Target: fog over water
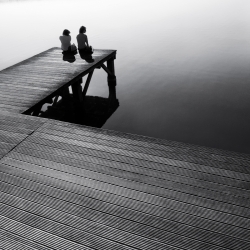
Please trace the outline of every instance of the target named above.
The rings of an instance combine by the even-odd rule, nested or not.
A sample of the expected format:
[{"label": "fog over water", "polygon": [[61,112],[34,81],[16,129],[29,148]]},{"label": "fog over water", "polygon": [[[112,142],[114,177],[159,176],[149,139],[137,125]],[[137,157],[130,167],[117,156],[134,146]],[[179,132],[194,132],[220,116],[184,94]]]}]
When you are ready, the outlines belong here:
[{"label": "fog over water", "polygon": [[[120,106],[105,124],[103,128],[218,148],[250,153],[250,19],[250,0],[104,0],[10,0],[0,0],[0,30],[1,34],[0,59],[0,70],[12,65],[50,48],[60,46],[59,36],[65,28],[70,29],[73,42],[76,43],[76,36],[81,25],[86,26],[90,44],[97,49],[117,49],[117,57],[115,64],[117,83],[117,96]],[[101,69],[95,71],[87,95],[108,97],[106,73]]]}]

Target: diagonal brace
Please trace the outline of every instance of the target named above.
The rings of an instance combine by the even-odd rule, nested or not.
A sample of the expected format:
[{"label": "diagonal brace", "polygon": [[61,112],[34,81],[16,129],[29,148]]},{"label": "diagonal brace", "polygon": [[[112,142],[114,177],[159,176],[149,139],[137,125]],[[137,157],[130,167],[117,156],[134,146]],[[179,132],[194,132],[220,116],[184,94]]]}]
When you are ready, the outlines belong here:
[{"label": "diagonal brace", "polygon": [[94,70],[92,71],[88,74],[87,80],[86,80],[84,88],[82,92],[83,97],[85,97],[86,94],[91,80]]},{"label": "diagonal brace", "polygon": [[112,76],[116,76],[103,64],[101,64],[101,67],[106,71],[108,75]]}]

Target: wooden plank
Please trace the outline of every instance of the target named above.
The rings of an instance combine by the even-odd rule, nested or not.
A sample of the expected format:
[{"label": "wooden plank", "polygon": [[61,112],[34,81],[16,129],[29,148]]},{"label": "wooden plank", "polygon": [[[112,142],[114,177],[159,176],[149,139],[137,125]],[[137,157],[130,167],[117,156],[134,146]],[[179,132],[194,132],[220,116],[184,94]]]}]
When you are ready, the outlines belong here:
[{"label": "wooden plank", "polygon": [[48,122],[49,120],[45,118],[41,118],[24,115],[20,114],[16,114],[11,112],[0,110],[1,120],[2,120],[13,123],[13,124],[18,123],[20,124],[18,125],[29,129],[36,129],[40,126],[45,122]]},{"label": "wooden plank", "polygon": [[118,140],[109,140],[109,137],[103,138],[99,138],[97,133],[93,133],[89,134],[89,133],[84,134],[84,129],[81,134],[77,133],[74,133],[74,130],[62,131],[51,129],[46,129],[43,127],[38,130],[50,135],[56,135],[61,137],[74,139],[79,140],[83,140],[83,141],[95,143],[100,145],[111,146],[116,148],[130,150],[135,152],[144,153],[150,155],[158,156],[163,157],[181,160],[187,162],[192,162],[200,164],[218,167],[232,170],[241,172],[242,171],[250,174],[250,169],[246,166],[239,166],[234,164],[219,162],[219,163],[213,160],[201,158],[202,157],[193,156],[193,157],[188,154],[184,152],[173,152],[165,150],[154,150],[153,145],[150,147],[144,147],[135,145]]},{"label": "wooden plank", "polygon": [[[130,192],[132,190],[139,195],[149,194],[161,197],[163,201],[168,198],[189,201],[190,203],[213,209],[218,209],[215,207],[220,207],[220,211],[223,211],[227,213],[231,213],[245,217],[249,216],[250,212],[247,206],[248,202],[243,198],[237,196],[235,197],[227,196],[229,197],[222,197],[214,191],[197,186],[193,188],[182,183],[170,183],[168,187],[156,186],[150,184],[146,184],[142,182],[137,182],[122,178],[92,171],[86,170],[73,169],[68,165],[58,164],[50,162],[50,168],[49,164],[44,166],[46,168],[40,168],[36,170],[34,163],[24,162],[7,157],[6,157],[1,161],[8,165],[13,166],[32,171],[38,171],[39,173],[47,175],[46,169],[50,169],[50,172],[53,177],[64,180],[68,179],[72,182],[78,183],[80,185],[89,185],[88,181],[92,181],[91,185],[94,183],[99,186],[109,187],[110,186],[114,186],[118,191],[122,192],[122,188],[126,188]],[[43,164],[47,163],[43,160]],[[233,211],[237,209],[237,212]]]},{"label": "wooden plank", "polygon": [[77,249],[82,250],[93,250],[93,248],[89,248],[82,245],[78,244],[73,241],[67,240],[63,238],[61,238],[55,235],[44,232],[46,231],[39,230],[34,227],[29,226],[15,221],[0,215],[0,218],[1,228],[10,232],[12,232],[26,239],[28,238],[29,239],[37,243],[45,246],[50,248],[54,250],[73,250]]},{"label": "wooden plank", "polygon": [[[124,191],[124,183],[123,179],[121,185],[116,184],[118,180],[116,178],[113,182],[109,182],[111,178],[107,180],[107,183],[103,180],[99,180],[95,178],[94,173],[89,175],[88,177],[82,178],[82,176],[71,174],[66,174],[65,172],[56,170],[50,168],[49,172],[44,167],[37,168],[37,166],[33,164],[12,159],[8,158],[8,159],[4,158],[1,163],[3,163],[16,168],[21,169],[24,171],[36,172],[38,174],[46,176],[50,176],[56,179],[70,182],[74,185],[79,185],[79,188],[87,186],[88,187],[95,187],[99,189],[108,191],[109,190],[115,194],[119,194],[121,195]],[[139,195],[141,200],[144,196],[147,199],[148,193],[144,192],[147,190],[140,191],[142,190],[135,190],[131,188],[125,188],[126,192],[131,198],[135,195]],[[154,197],[159,198],[159,205],[166,203],[166,198],[160,196],[156,194],[149,193],[149,197],[151,196]],[[143,186],[142,189],[146,189],[148,188]],[[98,178],[101,175],[97,174]]]},{"label": "wooden plank", "polygon": [[33,120],[26,117],[20,115],[7,112],[0,111],[1,118],[0,123],[0,158],[4,157],[4,156],[20,143],[23,140],[43,123],[42,121],[36,122]]},{"label": "wooden plank", "polygon": [[[86,213],[79,213],[79,216],[69,214],[68,212],[63,212],[57,209],[53,209],[48,207],[42,206],[32,202],[8,195],[2,196],[7,199],[8,204],[17,208],[19,207],[23,210],[27,211],[38,216],[41,216],[54,221],[67,225],[74,225],[77,229],[81,230],[83,225],[86,232],[97,235],[104,238],[117,242],[123,242],[123,244],[133,247],[143,249],[151,249],[155,247],[160,250],[161,249],[166,249],[167,245],[158,242],[154,240],[147,239],[146,237],[142,237],[137,234],[133,234],[129,232],[124,231],[108,226],[104,225],[101,220],[97,222],[94,222],[93,219],[89,218],[84,219],[80,217],[80,214],[84,214]],[[22,204],[25,206],[18,206]]]},{"label": "wooden plank", "polygon": [[[16,206],[20,205],[21,207],[27,211],[27,209],[30,211],[34,211],[34,213],[38,213],[40,209],[43,214],[43,218],[45,215],[45,210],[47,215],[47,212],[49,217],[50,215],[50,207],[54,207],[57,211],[54,212],[60,217],[58,219],[62,218],[71,217],[71,216],[66,214],[71,214],[78,217],[74,219],[77,220],[82,220],[79,218],[85,218],[80,225],[84,224],[86,228],[88,226],[91,228],[87,231],[93,230],[95,229],[91,225],[93,224],[93,220],[102,224],[97,224],[99,225],[98,227],[100,231],[102,227],[103,228],[107,227],[106,226],[102,226],[103,223],[106,224],[107,222],[104,223],[104,219],[107,215],[101,213],[97,210],[96,212],[91,209],[84,207],[81,208],[79,207],[76,212],[71,211],[73,209],[67,208],[61,209],[59,204],[56,202],[59,202],[50,198],[46,198],[40,199],[42,197],[36,197],[37,201],[41,200],[38,205],[33,203],[28,202],[26,199],[22,201],[18,198],[16,198],[4,193],[5,194],[1,194],[5,203],[12,204],[10,205]],[[141,221],[146,225],[152,226],[157,225],[157,229],[163,228],[161,229],[166,230],[168,229],[174,231],[178,228],[179,233],[187,231],[191,231],[188,233],[192,233],[190,232],[196,229],[192,228],[189,221],[188,225],[185,225],[185,223],[181,222],[181,225],[177,226],[179,222],[180,221],[169,220],[169,218],[165,218],[161,219],[161,222],[158,222],[158,226],[156,222],[152,223],[154,224],[149,224],[149,219],[155,221],[159,220],[157,217],[151,218],[146,214],[143,214],[139,212],[135,211],[130,211],[130,213],[125,209],[123,209],[123,213],[125,212],[130,214],[130,218],[134,218],[135,215],[139,216]],[[213,225],[213,227],[208,229],[211,231],[207,231],[207,234],[212,234],[210,233],[214,231],[213,230],[217,232],[216,234],[220,233],[220,229],[222,229],[221,232],[222,233],[221,237],[225,237],[226,236],[222,236],[226,233],[230,233],[230,237],[234,237],[233,234],[233,230],[232,232],[229,228],[228,232],[226,229],[227,225],[224,225],[224,227],[219,226],[219,229],[217,226]],[[205,228],[203,222],[201,225],[202,220],[198,218],[196,218],[196,223],[193,222],[194,228],[198,227],[197,230],[202,231],[203,231],[202,227],[202,225],[205,229],[204,234],[208,228],[206,228],[207,224],[205,224]],[[112,215],[107,217],[108,223],[108,224],[116,229],[117,225],[119,219],[117,218],[113,218],[112,220]],[[120,219],[120,221],[122,224],[124,229],[127,227],[127,230],[129,230],[129,221],[125,221]],[[241,234],[239,234],[239,230],[243,233],[245,231],[242,229],[237,229],[236,233],[241,237],[238,238],[242,238],[243,241],[247,239]],[[155,227],[155,229],[151,228],[152,229],[148,228],[144,230],[150,231],[151,229],[151,232],[157,230]],[[62,211],[66,212],[65,216],[60,216],[60,211]],[[61,202],[63,207],[68,207],[71,205],[69,204],[64,204],[64,206],[61,200]],[[116,231],[115,235],[118,235],[123,233],[124,232],[120,232],[120,233]],[[25,194],[27,198],[28,197],[25,190],[23,190],[23,194]],[[33,200],[34,198],[33,196],[37,196],[37,194],[33,193],[32,197]],[[29,207],[26,209],[24,204],[25,204]],[[109,229],[109,230],[114,231],[114,229],[110,228]],[[114,203],[113,208],[117,206]],[[116,237],[111,234],[110,238],[111,237]],[[106,232],[108,230],[102,229]],[[45,202],[46,199],[46,204],[41,202]],[[40,205],[42,205],[42,207],[39,208]],[[81,211],[85,211],[82,214]],[[141,220],[143,216],[144,220]],[[136,224],[136,221],[132,222]],[[139,226],[143,228],[143,225]],[[18,194],[20,195],[21,190]],[[185,221],[185,215],[184,218],[182,217]],[[47,203],[50,199],[51,201]],[[136,234],[138,234],[139,233],[137,231]],[[127,226],[124,226],[125,223]],[[49,204],[49,208],[47,204]],[[95,222],[94,225],[96,225],[97,226]],[[92,204],[94,201],[93,199]],[[53,204],[56,203],[57,205]],[[96,201],[95,204],[97,204]],[[46,207],[44,207],[45,204]],[[114,215],[117,216],[117,214]],[[128,217],[128,215],[127,216],[124,217]],[[102,233],[101,230],[100,233]],[[161,227],[159,226],[162,225]],[[159,230],[158,233],[160,232]]]},{"label": "wooden plank", "polygon": [[58,67],[53,70],[55,71],[49,70],[51,71],[45,70],[43,70],[41,65],[41,71],[39,68],[32,70],[13,70],[13,72],[4,73],[0,74],[1,78],[5,78],[4,79],[12,77],[14,81],[17,78],[24,78],[24,77],[28,79],[30,78],[45,79],[49,79],[51,76],[51,79],[60,79],[71,76],[73,72],[69,70],[65,70],[58,68]]},{"label": "wooden plank", "polygon": [[[110,136],[110,137],[114,136],[118,136],[127,140],[132,140],[136,141],[142,145],[146,146],[148,142],[152,145],[155,144],[155,146],[162,147],[168,146],[171,147],[176,147],[186,151],[187,152],[191,153],[193,151],[198,153],[196,154],[205,154],[205,153],[214,155],[214,156],[216,160],[216,155],[220,156],[219,155],[230,158],[237,157],[239,158],[236,160],[243,160],[250,159],[250,157],[248,154],[244,154],[228,151],[217,149],[210,148],[206,148],[201,146],[186,144],[179,142],[170,141],[149,137],[136,135],[123,133],[118,131],[110,131],[105,129],[101,129],[101,130],[95,128],[85,127],[85,129],[88,129],[94,131],[98,131],[98,133],[102,133]],[[70,126],[71,125],[73,130],[75,126],[79,128],[85,126],[78,125],[74,125],[67,123],[65,123],[65,127]]]},{"label": "wooden plank", "polygon": [[[179,230],[182,231],[180,227],[179,229],[176,228],[177,235],[179,233],[180,235],[181,231],[180,233]],[[131,228],[131,225],[132,227],[131,222],[128,222],[127,225],[128,229],[129,227],[128,223],[129,223]],[[154,231],[153,229],[148,231],[148,232],[152,231],[150,232]],[[61,207],[62,206],[58,206],[57,204],[57,208]],[[169,225],[171,229],[172,228],[174,227]],[[159,229],[158,231],[158,235],[160,233]],[[65,195],[64,195],[60,197],[65,197]],[[95,203],[95,206],[96,207],[99,207],[97,206],[96,205]],[[139,230],[139,234],[140,232],[142,230]],[[143,228],[141,225],[140,228]],[[81,204],[85,204],[84,202]],[[67,211],[71,211],[70,209]],[[87,216],[90,218],[93,218],[91,217]],[[165,227],[167,226],[165,223]],[[44,192],[48,193],[47,191]],[[41,190],[39,189],[38,189],[36,190]],[[30,196],[33,197],[33,195]],[[51,203],[52,202],[48,203],[51,204]],[[32,187],[34,186],[33,184]],[[93,202],[92,205],[93,207]],[[122,225],[124,224],[123,222]],[[138,230],[137,228],[137,230],[136,233]],[[225,233],[225,228],[224,231]],[[189,229],[188,231],[190,231]],[[230,230],[229,232],[231,232]],[[157,233],[156,231],[155,233]],[[116,223],[117,225],[117,222]],[[145,235],[145,232],[144,233]],[[209,232],[208,233],[209,235]],[[159,238],[159,235],[158,236]],[[239,245],[239,242],[238,243]]]},{"label": "wooden plank", "polygon": [[17,133],[26,134],[26,135],[30,134],[35,130],[31,129],[28,129],[17,126],[13,126],[13,124],[9,125],[11,124],[4,124],[4,121],[0,121],[0,130],[5,131],[15,132]]},{"label": "wooden plank", "polygon": [[8,89],[6,88],[1,92],[0,99],[6,95],[18,98],[24,98],[28,97],[29,98],[33,96],[34,99],[34,97],[39,99],[40,98],[44,98],[45,95],[46,97],[46,92],[50,92],[49,91],[43,90],[43,91],[31,89],[26,89],[28,88],[18,91],[13,92],[15,93],[11,93],[16,89]]},{"label": "wooden plank", "polygon": [[[12,86],[12,85],[5,84],[3,81],[1,84],[0,82],[0,86],[5,88],[6,89],[14,90],[19,91],[23,91],[27,90],[30,91],[35,90],[46,91],[50,91],[49,86],[47,87],[38,87],[30,85],[23,85],[25,84],[16,85],[16,84]],[[25,83],[25,82],[26,81],[22,82]]]},{"label": "wooden plank", "polygon": [[1,176],[4,182],[0,183],[2,192],[12,194],[50,207],[87,219],[91,218],[94,221],[103,223],[106,225],[130,232],[136,226],[136,233],[144,237],[144,231],[151,232],[147,226],[162,229],[155,231],[157,237],[161,230],[167,230],[170,222],[177,222],[191,226],[219,232],[223,234],[228,234],[234,237],[245,239],[249,232],[249,228],[246,221],[240,217],[236,217],[232,215],[226,215],[227,221],[222,214],[209,210],[205,210],[201,213],[202,207],[194,207],[189,210],[187,203],[184,211],[178,211],[178,206],[162,208],[155,205],[133,200],[126,200],[126,198],[103,192],[99,193],[94,189],[84,189],[85,196],[82,196],[83,189],[76,192],[75,188],[71,190],[69,183],[55,186],[55,182],[48,182],[48,179],[44,180],[40,179],[35,174],[34,177],[29,173],[22,178],[3,173]]},{"label": "wooden plank", "polygon": [[19,142],[23,140],[25,137],[26,139],[26,135],[18,133],[12,132],[0,131],[0,141],[3,142],[7,142],[7,143],[9,142],[14,144]]},{"label": "wooden plank", "polygon": [[[132,158],[136,158],[142,160],[159,163],[171,165],[178,163],[178,166],[183,167],[186,165],[194,164],[192,163],[191,163],[179,160],[162,157],[150,155],[143,153],[126,150],[103,145],[88,143],[90,142],[81,141],[73,139],[60,137],[60,136],[49,135],[37,132],[38,133],[34,134],[31,138],[28,138],[28,140],[33,140],[33,136],[37,138],[46,140],[46,142],[52,144],[50,143],[57,142],[53,144],[55,144],[61,142],[63,146],[64,145],[68,145],[68,149],[72,146],[77,146],[92,149],[97,150],[101,152],[104,152],[117,155],[126,156]],[[237,179],[238,173],[244,172],[242,173],[247,172],[246,175],[249,171],[242,171],[246,169],[244,168],[239,171],[240,172],[233,170],[235,169],[229,169],[232,173],[235,172],[235,175]],[[203,167],[202,164],[201,167]],[[222,169],[224,169],[223,166]]]},{"label": "wooden plank", "polygon": [[9,150],[13,148],[15,145],[16,147],[16,144],[7,142],[0,142],[0,148]]},{"label": "wooden plank", "polygon": [[[78,135],[87,134],[93,135],[97,138],[107,139],[113,141],[117,141],[128,144],[142,147],[153,148],[159,150],[169,151],[172,152],[176,152],[180,154],[187,154],[191,156],[197,156],[210,159],[216,161],[232,163],[237,165],[241,164],[242,165],[248,165],[250,161],[250,158],[244,157],[240,154],[241,158],[237,158],[234,160],[233,156],[223,155],[214,154],[214,150],[211,149],[211,153],[200,152],[198,145],[196,149],[194,145],[186,144],[186,147],[183,147],[183,143],[181,148],[178,144],[176,146],[174,142],[164,140],[161,144],[157,143],[158,139],[146,137],[136,135],[127,134],[115,131],[111,131],[103,129],[98,129],[79,125],[75,124],[71,124],[67,123],[63,126],[48,123],[43,127],[41,129],[42,132],[46,127],[50,130],[55,130],[68,132],[69,131]],[[219,149],[217,153],[221,153]],[[143,140],[146,138],[147,141]],[[193,148],[188,148],[191,146]],[[249,161],[246,160],[249,158]]]},{"label": "wooden plank", "polygon": [[23,107],[29,107],[31,103],[31,107],[32,106],[36,104],[38,103],[33,99],[31,98],[27,98],[23,99],[21,98],[17,99],[15,98],[11,98],[5,97],[7,98],[1,98],[1,101],[0,101],[2,104],[11,105],[19,106],[20,103]]},{"label": "wooden plank", "polygon": [[[43,217],[18,209],[2,204],[0,205],[2,212],[6,217],[25,224],[39,229],[44,231],[75,242],[86,246],[91,248],[100,249],[109,249],[114,250],[118,249],[131,250],[136,248],[127,246],[120,242],[116,242],[112,240],[109,240],[103,237],[99,237],[84,230],[83,229],[82,225],[79,230],[74,227],[67,225],[63,223],[59,223],[54,220],[53,221]],[[211,248],[216,246],[218,250],[219,249],[226,249],[227,240],[219,239],[221,240],[215,243],[215,239],[212,243],[201,242],[193,238],[192,241],[188,241],[188,237],[186,237],[179,235],[173,236],[169,233],[165,235],[169,237],[168,243],[169,241],[172,246],[180,246],[193,249],[206,249]],[[240,245],[240,241],[237,241],[236,247],[242,247],[247,249],[246,242],[242,242]],[[228,243],[233,247],[235,242]],[[225,245],[224,247],[220,247],[219,244]],[[180,240],[182,240],[182,244],[180,244]],[[132,245],[132,241],[130,244]]]},{"label": "wooden plank", "polygon": [[1,78],[6,79],[7,79],[14,82],[15,80],[15,78],[20,78],[25,79],[31,81],[35,86],[35,83],[37,79],[40,80],[57,81],[59,82],[63,80],[67,82],[67,81],[71,80],[71,77],[69,76],[66,77],[61,75],[59,76],[57,76],[43,75],[38,72],[35,74],[21,74],[17,72],[16,73],[12,73],[10,77],[9,74],[1,74]]},{"label": "wooden plank", "polygon": [[[28,90],[26,91],[27,92],[23,91],[12,93],[14,91],[12,90],[5,89],[5,90],[1,92],[0,97],[0,101],[4,99],[10,100],[17,99],[26,100],[30,101],[29,100],[37,98],[38,100],[42,98],[44,98],[48,95],[46,95],[46,91],[41,92],[41,91]],[[11,98],[8,97],[11,96]]]},{"label": "wooden plank", "polygon": [[13,85],[19,82],[23,82],[23,83],[32,85],[33,86],[41,86],[37,83],[41,83],[40,84],[44,82],[45,83],[51,83],[51,82],[56,80],[52,78],[45,78],[41,76],[41,77],[28,76],[14,77],[7,74],[5,76],[1,75],[1,82],[5,83],[8,82],[9,82],[9,85]]},{"label": "wooden plank", "polygon": [[[31,64],[23,64],[20,66],[18,66],[18,69],[23,70],[31,70],[35,71],[33,70],[38,69],[40,70],[41,69],[45,71],[53,71],[55,70],[55,66],[52,66],[55,64],[45,64],[45,65],[41,63],[41,65],[37,63],[36,64],[32,64],[32,69],[30,66]],[[67,71],[69,69],[68,64],[64,64],[66,65],[61,65],[59,68],[60,71],[65,70]],[[70,66],[71,70],[73,68],[78,69],[78,66],[77,66],[73,64],[74,67]],[[9,70],[8,72],[10,72]]]},{"label": "wooden plank", "polygon": [[[247,218],[249,212],[248,208],[237,206],[231,204],[227,204],[219,201],[215,201],[208,199],[192,195],[174,191],[168,192],[168,196],[160,196],[159,194],[162,190],[159,189],[155,190],[151,190],[147,186],[143,186],[136,184],[132,185],[136,188],[136,190],[129,186],[132,183],[128,182],[126,186],[122,183],[120,185],[114,182],[110,183],[105,182],[102,180],[94,179],[94,175],[90,176],[93,178],[86,177],[84,178],[72,175],[73,174],[66,174],[63,172],[50,169],[49,173],[45,168],[36,168],[36,166],[28,163],[24,163],[17,161],[4,158],[4,162],[9,165],[17,169],[22,169],[27,175],[26,171],[33,172],[46,177],[47,178],[51,176],[57,181],[60,180],[68,181],[75,185],[79,185],[79,188],[86,187],[92,188],[96,188],[101,191],[102,190],[118,195],[124,196],[134,200],[136,196],[137,197],[145,202],[155,202],[155,205],[162,206],[166,206],[167,202],[170,200],[185,201],[183,202],[202,207],[216,211],[218,210],[224,213],[228,213]],[[147,190],[150,193],[146,193]]]},{"label": "wooden plank", "polygon": [[[240,181],[249,182],[249,176],[245,174],[240,173],[228,170],[212,168],[208,166],[203,166],[195,164],[172,160],[167,159],[165,163],[161,163],[147,160],[134,158],[117,154],[111,154],[108,152],[97,150],[94,148],[87,147],[63,143],[56,141],[43,139],[34,136],[28,138],[22,145],[28,148],[32,148],[37,150],[51,152],[49,151],[56,153],[53,149],[54,147],[59,153],[61,149],[64,156],[66,156],[72,152],[95,157],[95,158],[111,160],[116,162],[128,164],[132,166],[139,166],[149,168],[149,171],[153,171],[156,170],[166,172],[184,174],[188,171],[196,171],[190,173],[191,175],[198,174],[202,175],[203,171],[208,174],[211,173],[214,179],[217,174],[221,178],[224,176],[231,179],[236,183]],[[48,150],[45,149],[48,147]]]},{"label": "wooden plank", "polygon": [[2,249],[9,250],[17,250],[21,249],[26,250],[38,250],[36,249],[28,246],[16,241],[8,236],[2,235],[0,231],[0,246]]},{"label": "wooden plank", "polygon": [[[33,180],[26,179],[29,175],[28,174],[24,180],[28,183],[20,189],[17,185],[22,179],[11,175],[1,174],[4,180],[1,184],[2,192],[11,193],[15,190],[18,192],[14,194],[26,199],[36,201],[41,204],[45,204],[47,203],[40,203],[46,200],[49,203],[46,206],[54,208],[84,218],[93,220],[97,222],[99,221],[112,227],[123,228],[127,230],[132,218],[136,215],[140,216],[132,220],[136,223],[136,221],[141,224],[164,229],[167,223],[161,220],[165,218],[157,219],[157,215],[148,215],[142,212],[138,212],[135,210],[127,209],[122,206],[118,206],[121,201],[122,203],[122,197],[111,195],[116,200],[111,203],[102,201],[106,195],[108,199],[108,194],[103,193],[104,197],[99,200],[98,197],[92,196],[96,193],[95,190],[89,189],[82,189],[77,193],[68,190],[62,189],[58,186],[54,187],[50,185],[46,189],[46,184],[41,184],[37,181],[38,177]],[[80,198],[80,192],[87,192],[87,196]],[[154,223],[150,225],[147,220],[151,219]],[[17,183],[7,184],[17,180]],[[67,211],[62,207],[67,206]],[[43,188],[40,190],[34,188]],[[51,193],[47,191],[51,189]],[[156,212],[156,207],[153,208]],[[116,224],[121,221],[121,224]],[[36,200],[32,197],[36,197]],[[140,232],[136,233],[140,235]]]},{"label": "wooden plank", "polygon": [[[23,87],[23,89],[28,89],[33,90],[31,89],[36,89],[36,85],[35,88],[33,83],[30,83],[23,79],[22,79],[18,81],[15,81],[13,85],[12,86],[11,84],[9,89],[12,89],[14,91],[19,89]],[[53,91],[57,90],[56,86],[52,86],[51,83],[51,81],[36,81],[36,84],[39,85],[40,88],[45,91],[51,90]]]},{"label": "wooden plank", "polygon": [[[4,72],[3,75],[11,75],[17,73],[24,73],[26,76],[28,73],[33,74],[37,75],[38,71],[44,73],[48,72],[49,73],[54,72],[55,74],[55,76],[66,75],[72,73],[72,69],[70,66],[70,69],[67,65],[63,65],[59,67],[55,67],[55,65],[51,63],[50,65],[49,63],[46,65],[42,65],[44,64],[38,65],[40,64],[35,64],[23,65],[15,68],[11,70],[7,71]],[[75,64],[75,69],[76,69],[80,68],[78,66],[77,68]],[[0,74],[1,76],[1,71]],[[48,67],[49,66],[51,67]]]},{"label": "wooden plank", "polygon": [[[0,71],[0,74],[1,78],[10,77],[17,78],[14,76],[22,77],[22,75],[25,75],[27,78],[30,72],[31,76],[34,76],[39,75],[40,69],[41,71],[45,77],[47,77],[46,72],[50,73],[53,72],[56,74],[51,76],[54,77],[59,77],[62,75],[58,73],[61,72],[63,76],[66,76],[70,74],[75,72],[72,72],[72,67],[64,67],[67,65],[61,65],[63,66],[57,65],[56,61],[55,63],[53,63],[37,62],[32,64],[26,65],[21,66],[23,67],[17,67],[7,71]],[[51,66],[51,68],[44,68],[49,65]],[[74,65],[75,69],[79,69],[80,68],[75,66],[77,65]],[[59,60],[61,59],[56,59]],[[63,70],[64,68],[64,72]]]},{"label": "wooden plank", "polygon": [[[24,239],[24,238],[17,235],[8,231],[0,229],[0,235],[6,239],[7,239],[12,242],[16,242],[15,243],[17,247],[16,249],[20,250],[21,249],[25,249],[25,247],[31,248],[29,249],[42,250],[51,250],[53,249],[44,246],[40,244],[34,243],[36,242],[31,241],[28,239]],[[14,248],[9,248],[9,250],[12,250],[16,248]]]},{"label": "wooden plank", "polygon": [[84,156],[81,154],[70,153],[67,157],[61,150],[62,154],[56,150],[51,149],[47,151],[40,151],[36,149],[26,148],[22,145],[15,150],[9,157],[25,160],[23,158],[28,157],[30,163],[33,158],[33,160],[44,159],[43,162],[47,160],[64,164],[70,165],[70,166],[88,170],[94,170],[100,173],[111,175],[127,179],[165,188],[169,186],[174,187],[174,186],[178,187],[177,183],[185,185],[192,186],[196,189],[204,188],[211,191],[211,195],[214,199],[217,195],[213,192],[225,192],[227,195],[245,198],[249,198],[250,194],[248,189],[249,185],[245,184],[244,188],[235,186],[235,180],[228,182],[227,178],[223,184],[223,181],[217,183],[207,181],[207,179],[201,179],[196,176],[194,172],[191,172],[190,175],[181,175],[177,172],[173,173],[158,171],[153,172],[153,170],[140,167],[123,164],[106,160],[99,160],[93,157]]},{"label": "wooden plank", "polygon": [[15,106],[11,106],[14,104],[10,105],[12,104],[0,104],[1,111],[2,110],[7,111],[15,113],[21,113],[24,109],[25,111],[25,106],[21,105],[18,106],[20,107]]},{"label": "wooden plank", "polygon": [[119,242],[114,242],[116,241],[106,239],[102,237],[99,237],[94,234],[89,233],[83,229],[83,224],[79,230],[69,224],[68,226],[63,223],[59,223],[55,221],[52,221],[43,217],[37,216],[31,213],[28,213],[22,210],[18,209],[0,203],[2,214],[8,218],[12,219],[19,222],[41,230],[46,232],[68,240],[75,242],[80,245],[82,245],[94,249],[107,249],[114,250],[118,249],[125,250],[132,250],[136,248],[127,246]]},{"label": "wooden plank", "polygon": [[0,148],[0,158],[4,157],[11,149],[10,150],[6,148]]},{"label": "wooden plank", "polygon": [[31,124],[25,123],[25,119],[24,121],[20,120],[16,119],[18,120],[12,119],[6,119],[6,117],[1,117],[0,126],[5,127],[5,126],[9,128],[14,128],[19,129],[23,130],[22,129],[27,131],[27,135],[29,131],[34,131],[34,128],[37,128],[38,126],[32,123]]},{"label": "wooden plank", "polygon": [[1,96],[0,98],[0,102],[3,103],[8,102],[15,103],[19,103],[28,104],[32,102],[33,103],[37,103],[37,101],[33,100],[35,99],[30,96],[31,97],[26,96],[28,97],[19,97],[18,99],[14,97],[10,96],[12,97],[8,96]]},{"label": "wooden plank", "polygon": [[17,81],[14,82],[16,83],[8,84],[9,81],[4,81],[0,83],[0,85],[3,89],[4,91],[8,91],[10,90],[15,91],[13,90],[20,91],[22,93],[26,91],[30,91],[28,92],[34,91],[32,92],[37,91],[37,93],[39,93],[43,92],[47,90],[48,92],[50,89],[49,85],[48,87],[38,86],[26,85],[26,81],[23,81],[21,85],[20,83],[19,86]]}]

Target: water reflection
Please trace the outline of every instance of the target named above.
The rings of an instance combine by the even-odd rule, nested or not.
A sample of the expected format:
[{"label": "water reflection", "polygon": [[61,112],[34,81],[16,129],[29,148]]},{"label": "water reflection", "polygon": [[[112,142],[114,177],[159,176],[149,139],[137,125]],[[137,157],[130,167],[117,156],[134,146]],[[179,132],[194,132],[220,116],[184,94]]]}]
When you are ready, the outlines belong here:
[{"label": "water reflection", "polygon": [[109,97],[107,98],[95,96],[85,96],[83,104],[78,102],[78,101],[74,99],[72,94],[61,98],[56,104],[51,106],[47,106],[47,110],[42,113],[41,117],[43,117],[74,123],[101,128],[117,109],[119,106],[119,102],[116,98],[116,88],[113,86],[109,86]]}]

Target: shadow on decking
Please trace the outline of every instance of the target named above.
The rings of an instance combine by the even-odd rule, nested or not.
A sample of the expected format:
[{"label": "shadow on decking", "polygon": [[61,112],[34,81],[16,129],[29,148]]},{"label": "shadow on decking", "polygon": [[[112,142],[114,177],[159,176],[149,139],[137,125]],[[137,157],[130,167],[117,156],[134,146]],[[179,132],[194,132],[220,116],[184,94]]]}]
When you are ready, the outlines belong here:
[{"label": "shadow on decking", "polygon": [[100,128],[104,125],[107,120],[109,119],[119,106],[119,102],[117,99],[113,99],[94,96],[85,96],[83,104],[79,104],[73,97],[71,94],[68,99],[62,99],[54,106],[47,106],[47,109],[42,112],[41,117],[44,117],[58,120],[63,121],[74,123]]}]

